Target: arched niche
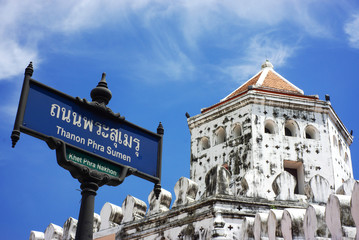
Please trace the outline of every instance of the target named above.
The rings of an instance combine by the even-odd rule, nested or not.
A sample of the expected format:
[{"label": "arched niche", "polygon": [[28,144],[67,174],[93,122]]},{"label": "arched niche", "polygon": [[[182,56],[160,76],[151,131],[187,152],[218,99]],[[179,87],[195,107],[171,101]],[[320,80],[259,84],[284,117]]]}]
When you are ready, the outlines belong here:
[{"label": "arched niche", "polygon": [[199,142],[199,148],[202,152],[202,150],[206,150],[206,149],[210,148],[210,142],[208,137],[202,137]]},{"label": "arched niche", "polygon": [[337,139],[333,134],[333,144],[336,148],[338,145],[338,143]]},{"label": "arched niche", "polygon": [[338,141],[339,155],[342,156],[343,156],[343,147],[341,141]]},{"label": "arched niche", "polygon": [[232,134],[233,138],[237,138],[241,136],[242,136],[242,129],[240,124],[235,124],[232,130]]},{"label": "arched niche", "polygon": [[219,127],[215,132],[215,144],[219,144],[225,142],[226,140],[226,133],[223,127]]},{"label": "arched niche", "polygon": [[348,164],[349,158],[347,152],[345,154],[344,160],[346,164]]},{"label": "arched niche", "polygon": [[292,120],[287,120],[285,123],[284,128],[285,136],[296,137],[298,136],[299,130],[298,123],[297,125],[296,121]]},{"label": "arched niche", "polygon": [[310,125],[308,125],[305,129],[305,138],[307,139],[311,139],[318,140],[319,138],[319,132],[314,126]]},{"label": "arched niche", "polygon": [[267,119],[264,123],[264,132],[268,134],[276,134],[277,132],[277,127],[276,123],[272,120],[271,119]]}]

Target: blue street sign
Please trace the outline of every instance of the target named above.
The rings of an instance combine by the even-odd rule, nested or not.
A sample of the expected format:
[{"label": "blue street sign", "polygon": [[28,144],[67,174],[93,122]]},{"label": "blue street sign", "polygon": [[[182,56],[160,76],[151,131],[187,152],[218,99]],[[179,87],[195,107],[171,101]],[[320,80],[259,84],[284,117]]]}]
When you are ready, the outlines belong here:
[{"label": "blue street sign", "polygon": [[157,128],[157,133],[151,132],[125,120],[118,114],[114,114],[111,109],[106,106],[112,97],[112,93],[108,88],[104,72],[100,82],[91,92],[92,103],[82,99],[72,97],[32,79],[33,69],[31,61],[26,69],[20,99],[13,130],[11,136],[13,148],[20,138],[20,131],[45,141],[51,149],[56,149],[56,155],[58,164],[69,171],[71,175],[81,183],[81,205],[76,233],[76,240],[93,239],[94,198],[99,187],[104,185],[115,186],[121,184],[128,175],[132,174],[155,183],[154,192],[158,200],[161,189],[160,183],[161,177],[162,139],[164,132],[161,122]]},{"label": "blue street sign", "polygon": [[158,159],[161,141],[161,135],[149,131],[120,118],[103,113],[92,108],[79,99],[74,98],[42,84],[31,79],[30,78],[28,95],[22,125],[30,134],[40,138],[53,137],[61,140],[70,146],[74,146],[87,152],[101,157],[110,160],[110,162],[133,168],[142,173],[156,178],[160,177],[158,165]]}]

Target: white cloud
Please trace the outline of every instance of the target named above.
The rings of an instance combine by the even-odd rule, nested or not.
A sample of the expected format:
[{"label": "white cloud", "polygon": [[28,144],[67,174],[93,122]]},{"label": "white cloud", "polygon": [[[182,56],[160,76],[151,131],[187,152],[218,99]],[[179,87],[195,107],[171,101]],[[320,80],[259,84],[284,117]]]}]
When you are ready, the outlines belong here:
[{"label": "white cloud", "polygon": [[36,23],[36,17],[40,18],[40,16],[36,16],[36,11],[41,7],[31,1],[24,0],[20,3],[16,1],[8,1],[4,3],[0,9],[0,50],[1,54],[0,65],[0,80],[7,80],[12,77],[23,74],[24,70],[30,61],[35,61],[39,64],[40,60],[37,48],[37,44],[38,38],[35,33],[41,34],[37,32],[37,29],[33,29],[32,24]]},{"label": "white cloud", "polygon": [[[116,23],[119,25],[129,24],[127,17],[135,14],[150,31],[153,27],[152,23],[158,20],[164,22],[175,19],[177,24],[174,28],[178,28],[183,34],[189,45],[195,46],[197,40],[207,33],[216,31],[217,29],[227,25],[239,26],[242,28],[253,28],[258,29],[271,27],[281,24],[289,25],[292,24],[297,25],[298,32],[304,31],[310,35],[321,36],[329,34],[329,30],[325,24],[321,24],[323,19],[318,20],[315,13],[317,9],[324,8],[321,0],[314,2],[310,0],[293,1],[279,0],[274,2],[265,0],[255,1],[234,0],[224,1],[215,0],[171,1],[159,0],[155,1],[145,0],[134,1],[128,0],[119,1],[113,0],[106,1],[106,5],[102,1],[84,0],[80,0],[71,4],[66,1],[55,2],[53,9],[57,9],[57,11],[48,13],[48,7],[39,8],[40,15],[48,20],[45,24],[51,23],[56,30],[67,34],[85,30],[98,28],[106,24],[111,24]],[[329,4],[324,5],[328,8]]]},{"label": "white cloud", "polygon": [[119,8],[114,6],[112,9],[113,2],[111,1],[104,3],[105,2],[86,0],[76,1],[75,0],[74,4],[64,16],[64,20],[60,22],[57,22],[57,30],[62,31],[65,33],[72,33],[78,31],[99,27],[107,21],[110,21],[112,13],[110,12]]},{"label": "white cloud", "polygon": [[30,61],[35,61],[38,63],[39,61],[36,50],[26,46],[20,46],[17,42],[7,39],[3,39],[0,43],[0,50],[1,54],[0,63],[1,68],[0,73],[0,80],[9,78],[17,75],[24,72],[24,70]]},{"label": "white cloud", "polygon": [[[222,28],[228,26],[236,26],[242,29],[253,29],[258,32],[269,28],[278,26],[285,27],[289,27],[299,34],[304,34],[319,37],[330,36],[332,31],[328,28],[324,18],[317,16],[317,11],[321,9],[327,9],[328,11],[333,7],[332,4],[322,0],[315,1],[309,0],[295,0],[291,1],[283,0],[270,1],[264,0],[253,1],[239,0],[219,1],[213,0],[211,1],[201,0],[185,2],[181,7],[183,8],[182,13],[184,20],[183,31],[186,35],[188,39],[195,39],[199,37],[203,34],[218,28]],[[326,19],[331,19],[330,14]]]},{"label": "white cloud", "polygon": [[[15,1],[7,0],[0,10],[0,37],[2,41],[0,47],[3,57],[1,63],[5,69],[0,74],[0,80],[22,73],[25,65],[30,60],[44,59],[43,54],[38,53],[38,46],[49,39],[55,34],[65,35],[69,40],[73,35],[81,35],[84,31],[91,30],[95,31],[106,25],[113,25],[113,31],[120,31],[124,29],[130,29],[132,25],[131,17],[135,16],[137,20],[135,28],[144,28],[156,37],[171,30],[174,34],[168,37],[176,45],[178,56],[167,61],[168,71],[172,68],[176,77],[186,70],[191,70],[193,66],[189,51],[193,54],[201,54],[202,44],[210,39],[211,43],[218,46],[223,42],[231,43],[233,48],[246,44],[243,39],[252,39],[258,32],[262,32],[271,28],[286,28],[296,33],[298,37],[305,36],[330,36],[330,30],[324,20],[316,15],[316,10],[329,11],[333,6],[329,4],[323,4],[323,1],[299,0],[288,1],[284,0],[273,1],[261,0],[257,1],[233,0],[226,1],[212,0],[175,1],[155,0],[125,0],[121,1],[111,0],[105,2],[93,0],[64,1],[56,0],[50,2],[45,0],[31,1],[32,0]],[[289,51],[287,45],[276,41],[278,51],[272,60],[281,63],[294,51]],[[356,37],[352,22],[347,25],[348,33],[355,46]],[[152,56],[158,56],[158,61],[163,61],[164,54],[154,52]],[[165,51],[173,50],[168,43],[169,49],[163,49],[151,46],[154,50]],[[254,63],[259,64],[254,60],[244,61],[243,66]],[[257,51],[255,47],[250,45],[250,51]],[[253,57],[259,53],[252,53]],[[156,44],[156,40],[151,42]]]},{"label": "white cloud", "polygon": [[242,53],[241,59],[235,59],[232,65],[227,64],[223,71],[228,73],[233,80],[239,82],[243,82],[247,80],[260,70],[261,65],[267,58],[274,66],[274,68],[282,66],[286,64],[288,60],[295,52],[298,48],[296,42],[286,43],[285,40],[274,37],[269,33],[265,34],[258,34],[251,38],[243,49],[247,49]]},{"label": "white cloud", "polygon": [[354,48],[359,48],[359,14],[356,14],[352,16],[350,21],[349,21],[345,24],[344,29],[345,32],[348,36],[349,44]]},{"label": "white cloud", "polygon": [[182,50],[177,41],[170,36],[164,33],[159,36],[156,34],[150,37],[152,39],[151,44],[151,48],[148,53],[143,54],[141,53],[136,56],[136,68],[141,69],[141,76],[137,77],[147,81],[160,81],[167,80],[173,81],[188,80],[196,69],[194,64],[184,51]]}]

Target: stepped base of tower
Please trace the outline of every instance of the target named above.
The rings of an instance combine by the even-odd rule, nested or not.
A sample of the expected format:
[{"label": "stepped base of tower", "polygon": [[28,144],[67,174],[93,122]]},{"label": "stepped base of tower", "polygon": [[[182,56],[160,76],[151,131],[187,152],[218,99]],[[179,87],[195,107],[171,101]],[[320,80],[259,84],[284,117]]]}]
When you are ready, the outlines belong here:
[{"label": "stepped base of tower", "polygon": [[[322,177],[317,175],[316,184],[320,189],[313,189],[305,195],[297,195],[297,200],[270,200],[258,197],[247,197],[231,195],[231,191],[227,191],[227,194],[221,194],[217,192],[229,190],[230,186],[220,177],[221,171],[225,179],[227,170],[219,165],[211,174],[208,189],[212,189],[199,199],[195,200],[198,190],[197,184],[189,179],[182,177],[175,186],[176,198],[171,208],[172,194],[163,188],[158,200],[152,191],[149,197],[149,209],[145,202],[132,196],[127,196],[121,207],[107,202],[102,209],[100,215],[95,214],[94,231],[94,239],[100,240],[131,239],[228,239],[356,239],[356,234],[359,227],[359,182],[353,179],[344,182],[335,194],[327,191],[326,201],[323,200],[322,192],[327,185],[321,183]],[[69,217],[62,228],[51,223],[44,233],[32,231],[30,239],[73,239],[76,230],[77,220]]]}]

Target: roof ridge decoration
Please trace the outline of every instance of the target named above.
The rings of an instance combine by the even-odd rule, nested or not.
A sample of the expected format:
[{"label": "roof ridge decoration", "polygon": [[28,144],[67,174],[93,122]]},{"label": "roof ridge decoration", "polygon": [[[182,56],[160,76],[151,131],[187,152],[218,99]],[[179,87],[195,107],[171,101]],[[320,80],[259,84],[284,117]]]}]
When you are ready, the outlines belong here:
[{"label": "roof ridge decoration", "polygon": [[280,92],[294,92],[298,94],[304,95],[304,91],[293,84],[274,70],[272,63],[270,63],[268,59],[261,66],[261,70],[248,80],[224,98],[220,100],[220,102],[224,101],[237,95],[242,92],[247,91],[249,86],[253,86],[255,88],[260,88],[280,90]]}]

